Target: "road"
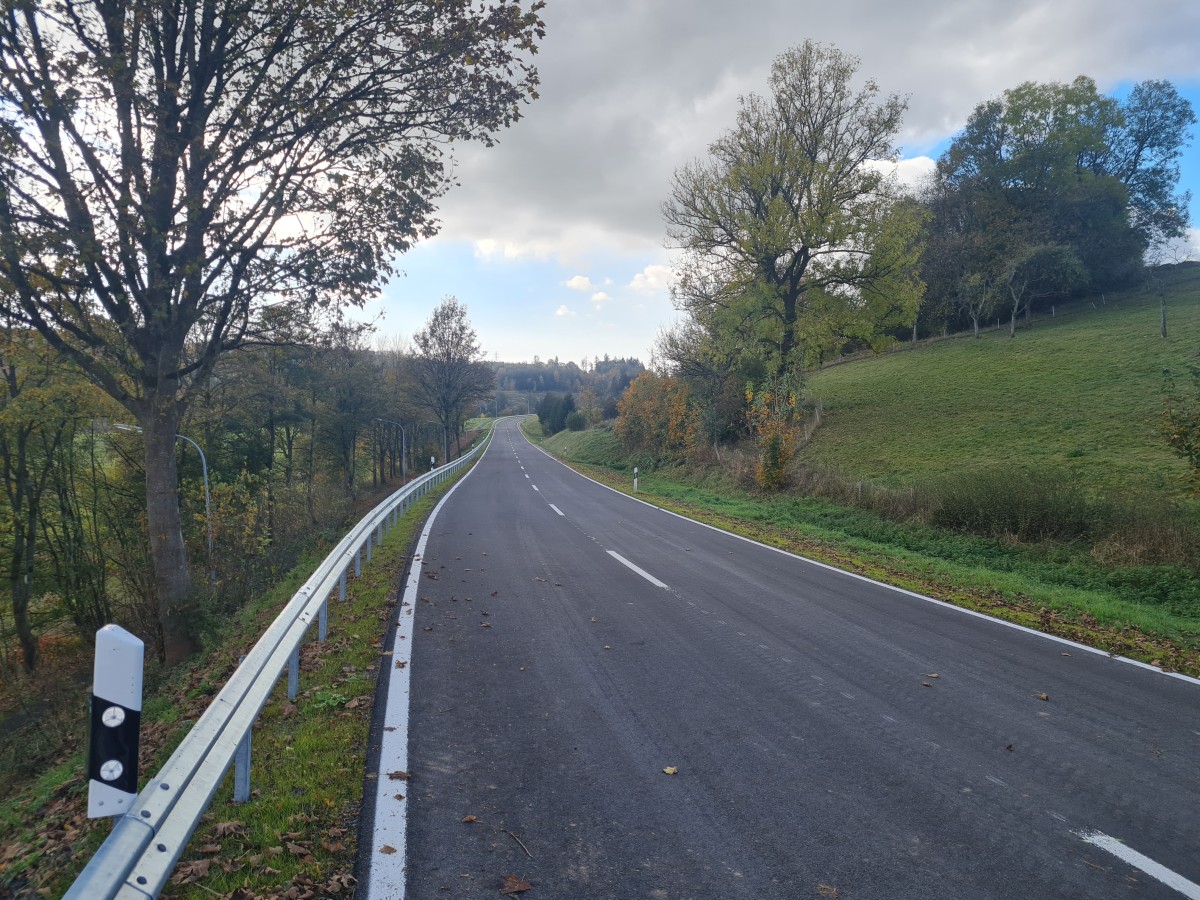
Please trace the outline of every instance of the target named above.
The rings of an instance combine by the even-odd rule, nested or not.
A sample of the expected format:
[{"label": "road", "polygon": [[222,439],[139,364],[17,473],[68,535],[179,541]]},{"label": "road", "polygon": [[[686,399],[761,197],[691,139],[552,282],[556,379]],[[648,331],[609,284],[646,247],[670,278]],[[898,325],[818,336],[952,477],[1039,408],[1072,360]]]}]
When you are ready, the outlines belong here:
[{"label": "road", "polygon": [[861,579],[693,523],[585,480],[527,443],[512,420],[505,420],[480,463],[435,514],[400,634],[387,717],[372,864],[371,898],[402,897],[398,873],[406,864],[408,898],[497,897],[505,875],[519,875],[532,898],[1021,898],[1200,898],[1200,685]]}]

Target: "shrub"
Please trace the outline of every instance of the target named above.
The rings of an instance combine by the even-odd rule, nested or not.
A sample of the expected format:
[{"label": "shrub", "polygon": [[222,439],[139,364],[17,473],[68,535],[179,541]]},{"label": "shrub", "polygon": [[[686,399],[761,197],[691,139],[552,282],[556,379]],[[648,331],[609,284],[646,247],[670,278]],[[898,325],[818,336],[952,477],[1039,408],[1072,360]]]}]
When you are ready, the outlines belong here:
[{"label": "shrub", "polygon": [[565,422],[566,428],[571,431],[576,432],[585,430],[589,421],[587,415],[580,411],[576,411],[571,413],[566,417]]},{"label": "shrub", "polygon": [[1028,541],[1061,540],[1070,541],[1095,536],[1098,526],[1110,518],[1106,509],[1087,499],[1077,483],[1061,474],[1024,471],[988,471],[951,477],[933,489],[936,495],[932,519],[934,525],[959,531]]}]

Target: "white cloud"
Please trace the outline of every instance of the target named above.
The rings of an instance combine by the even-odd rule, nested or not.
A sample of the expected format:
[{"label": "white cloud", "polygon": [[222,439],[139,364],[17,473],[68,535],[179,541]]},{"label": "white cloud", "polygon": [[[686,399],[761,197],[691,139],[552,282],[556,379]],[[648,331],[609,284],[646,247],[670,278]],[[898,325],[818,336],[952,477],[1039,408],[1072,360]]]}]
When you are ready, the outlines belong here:
[{"label": "white cloud", "polygon": [[589,291],[593,291],[595,287],[587,276],[581,275],[576,275],[562,283],[570,289],[584,292]]},{"label": "white cloud", "polygon": [[601,291],[593,294],[590,299],[593,303],[601,304],[611,299],[607,293]]},{"label": "white cloud", "polygon": [[569,307],[565,305],[560,305],[554,314],[557,317],[570,317],[576,315]]},{"label": "white cloud", "polygon": [[654,294],[667,291],[674,280],[675,274],[669,265],[651,264],[635,275],[626,287],[640,294]]}]

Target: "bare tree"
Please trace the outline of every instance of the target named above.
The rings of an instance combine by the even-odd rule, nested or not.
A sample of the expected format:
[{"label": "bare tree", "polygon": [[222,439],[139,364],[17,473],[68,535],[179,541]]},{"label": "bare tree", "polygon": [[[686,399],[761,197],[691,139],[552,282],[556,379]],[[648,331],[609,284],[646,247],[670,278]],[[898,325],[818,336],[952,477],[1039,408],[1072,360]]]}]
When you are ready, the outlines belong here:
[{"label": "bare tree", "polygon": [[450,431],[457,428],[468,406],[478,400],[491,395],[495,387],[495,372],[486,362],[475,331],[467,317],[467,309],[455,297],[447,296],[432,313],[424,328],[415,335],[413,341],[418,351],[413,360],[413,373],[418,403],[432,413],[442,425],[444,461],[450,462]]},{"label": "bare tree", "polygon": [[180,526],[174,442],[181,416],[223,352],[264,337],[258,324],[262,308],[360,302],[379,287],[396,255],[436,229],[433,203],[451,181],[444,147],[453,140],[493,141],[495,132],[518,119],[523,101],[536,95],[537,73],[528,59],[543,33],[539,2],[480,5],[467,0],[399,3],[384,0],[49,0],[0,0],[0,276],[11,281],[17,300],[13,311],[127,409],[144,430],[148,520],[166,658],[174,662],[191,651],[180,617],[192,594]]}]

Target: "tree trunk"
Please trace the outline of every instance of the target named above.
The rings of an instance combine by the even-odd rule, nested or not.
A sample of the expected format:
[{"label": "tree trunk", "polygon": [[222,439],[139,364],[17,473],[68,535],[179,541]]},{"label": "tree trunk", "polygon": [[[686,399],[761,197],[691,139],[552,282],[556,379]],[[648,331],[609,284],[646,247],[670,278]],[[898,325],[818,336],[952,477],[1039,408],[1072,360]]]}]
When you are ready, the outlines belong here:
[{"label": "tree trunk", "polygon": [[170,667],[187,659],[197,647],[186,621],[193,595],[182,532],[175,447],[178,412],[157,413],[151,411],[139,418],[144,438],[147,522],[159,617],[163,638],[163,662]]},{"label": "tree trunk", "polygon": [[23,654],[23,667],[28,674],[33,672],[38,662],[38,643],[29,622],[28,609],[32,593],[32,578],[38,514],[34,505],[23,515],[21,510],[14,510],[14,517],[17,533],[14,537],[10,576],[14,625]]},{"label": "tree trunk", "polygon": [[1167,309],[1165,295],[1160,295],[1160,334],[1163,339],[1167,338],[1168,334],[1167,327]]},{"label": "tree trunk", "polygon": [[974,336],[977,340],[979,337],[979,317],[976,315],[972,315],[972,320]]},{"label": "tree trunk", "polygon": [[443,424],[443,452],[444,450],[443,461],[444,464],[450,462],[450,431],[447,424]]}]

